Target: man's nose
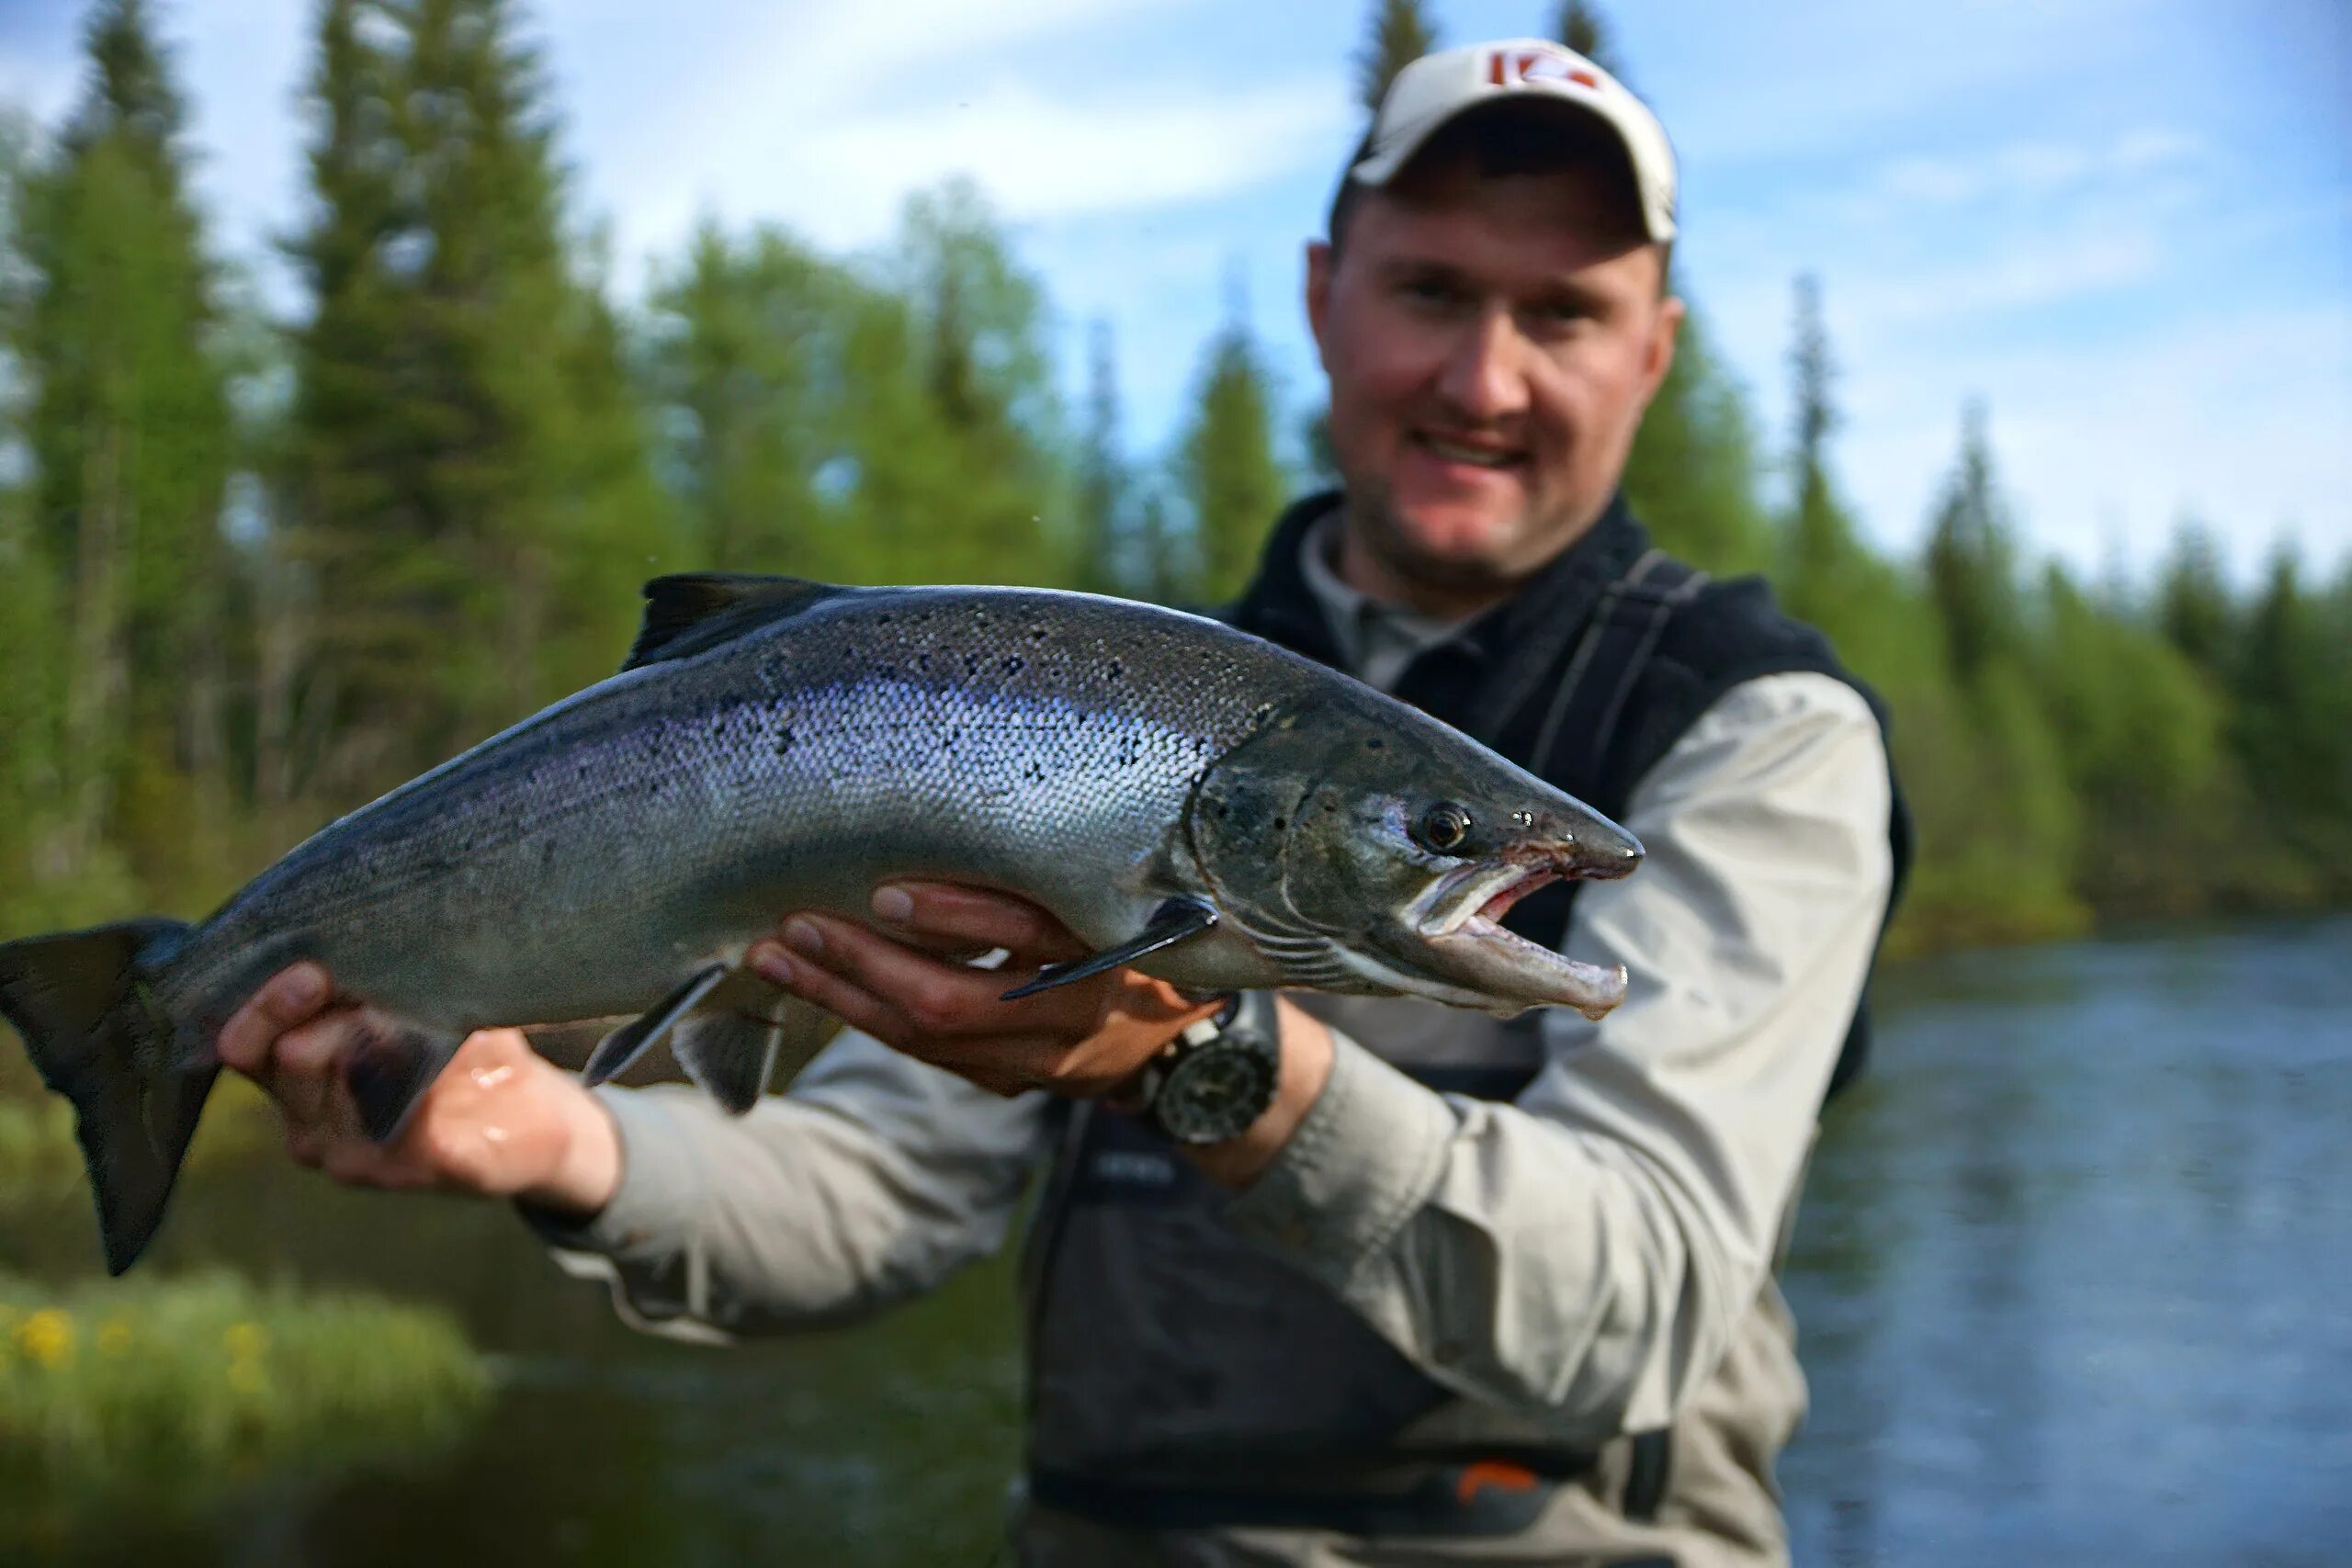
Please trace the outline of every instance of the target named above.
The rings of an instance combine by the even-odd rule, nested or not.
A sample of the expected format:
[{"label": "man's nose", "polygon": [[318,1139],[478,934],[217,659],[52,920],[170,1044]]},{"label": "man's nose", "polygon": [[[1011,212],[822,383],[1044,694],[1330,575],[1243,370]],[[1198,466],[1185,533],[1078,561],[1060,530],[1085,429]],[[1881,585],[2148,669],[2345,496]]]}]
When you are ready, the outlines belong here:
[{"label": "man's nose", "polygon": [[1441,373],[1439,392],[1462,413],[1475,419],[1495,419],[1523,412],[1527,403],[1527,383],[1521,359],[1521,342],[1509,312],[1488,309],[1465,325]]}]

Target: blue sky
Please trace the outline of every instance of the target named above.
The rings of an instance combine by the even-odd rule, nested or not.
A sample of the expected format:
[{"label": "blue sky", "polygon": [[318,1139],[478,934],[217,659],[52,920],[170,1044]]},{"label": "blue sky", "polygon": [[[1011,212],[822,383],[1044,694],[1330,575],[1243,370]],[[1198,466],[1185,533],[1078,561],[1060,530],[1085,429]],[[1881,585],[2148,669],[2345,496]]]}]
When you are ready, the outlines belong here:
[{"label": "blue sky", "polygon": [[[1793,275],[1819,274],[1841,376],[1838,470],[1869,532],[1892,549],[1914,547],[1954,449],[1963,400],[1984,398],[2001,472],[2028,539],[2085,569],[2150,562],[2184,510],[2209,517],[2245,570],[2285,532],[2328,569],[2352,551],[2352,6],[2342,0],[1976,0],[1926,7],[1836,0],[1796,6],[1714,0],[1622,0],[1611,9],[1634,85],[1657,107],[1683,159],[1683,277],[1778,448],[1786,427],[1784,360]],[[906,192],[962,170],[989,191],[1059,310],[1056,332],[1074,391],[1089,319],[1114,322],[1131,445],[1148,452],[1170,435],[1236,276],[1292,401],[1304,407],[1320,389],[1297,305],[1302,251],[1359,125],[1349,80],[1362,0],[910,0],[894,6],[741,0],[542,0],[529,12],[557,81],[580,215],[605,225],[625,296],[706,211],[734,223],[775,219],[836,248],[878,241]],[[300,210],[298,86],[308,62],[308,0],[167,0],[163,11],[194,102],[200,184],[227,252],[256,259]],[[77,90],[77,7],[60,0],[0,0],[0,95],[52,119]],[[1539,29],[1542,0],[1438,0],[1431,7],[1449,42]]]}]

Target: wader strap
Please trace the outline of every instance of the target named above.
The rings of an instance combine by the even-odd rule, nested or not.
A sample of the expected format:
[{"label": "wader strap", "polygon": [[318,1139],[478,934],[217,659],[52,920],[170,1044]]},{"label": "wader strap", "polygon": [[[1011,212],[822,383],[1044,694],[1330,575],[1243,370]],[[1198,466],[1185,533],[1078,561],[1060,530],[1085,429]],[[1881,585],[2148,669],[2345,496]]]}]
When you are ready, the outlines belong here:
[{"label": "wader strap", "polygon": [[[1583,761],[1567,792],[1590,801],[1627,701],[1673,614],[1696,597],[1710,580],[1707,573],[1684,566],[1655,548],[1647,552],[1602,596],[1555,694],[1526,763],[1531,772],[1553,780],[1561,777],[1549,764],[1563,734],[1584,737]],[[1585,677],[1594,664],[1617,670],[1617,680],[1604,687],[1589,684]]]}]

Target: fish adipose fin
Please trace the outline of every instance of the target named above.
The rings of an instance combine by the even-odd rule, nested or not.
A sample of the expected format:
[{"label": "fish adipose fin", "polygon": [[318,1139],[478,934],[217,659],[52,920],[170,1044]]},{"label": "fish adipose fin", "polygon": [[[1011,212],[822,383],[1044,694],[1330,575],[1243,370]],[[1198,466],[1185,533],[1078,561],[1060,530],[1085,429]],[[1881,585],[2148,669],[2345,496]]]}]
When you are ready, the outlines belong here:
[{"label": "fish adipose fin", "polygon": [[141,1255],[159,1225],[178,1170],[219,1068],[211,1061],[182,1066],[176,1048],[179,1025],[156,1008],[149,983],[190,928],[157,919],[0,944],[0,1011],[18,1032],[44,1084],[76,1108],[76,1129],[95,1195],[107,1268],[119,1276]]},{"label": "fish adipose fin", "polygon": [[812,605],[857,590],[793,577],[739,573],[704,573],[666,576],[648,581],[642,590],[647,602],[639,635],[621,668],[625,671],[697,654],[759,627],[789,618]]},{"label": "fish adipose fin", "polygon": [[738,968],[704,998],[699,1009],[675,1025],[670,1035],[672,1052],[689,1078],[735,1115],[749,1111],[782,1072],[779,1089],[790,1081],[839,1030],[840,1021],[749,972]]},{"label": "fish adipose fin", "polygon": [[1032,980],[1003,993],[1001,999],[1013,1000],[1126,965],[1144,956],[1210,931],[1219,921],[1216,910],[1204,900],[1174,897],[1159,905],[1140,932],[1129,941],[1085,958],[1063,964],[1046,965]]}]

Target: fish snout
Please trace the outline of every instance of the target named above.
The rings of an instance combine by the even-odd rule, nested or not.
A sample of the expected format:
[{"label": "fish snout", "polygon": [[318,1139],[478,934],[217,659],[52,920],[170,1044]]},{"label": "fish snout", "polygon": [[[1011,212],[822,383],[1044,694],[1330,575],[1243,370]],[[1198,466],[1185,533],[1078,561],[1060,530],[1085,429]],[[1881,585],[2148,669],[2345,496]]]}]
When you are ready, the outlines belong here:
[{"label": "fish snout", "polygon": [[1538,812],[1527,846],[1550,862],[1555,876],[1581,880],[1611,880],[1630,874],[1645,855],[1639,840],[1629,830],[1596,812],[1586,810],[1574,813]]}]

